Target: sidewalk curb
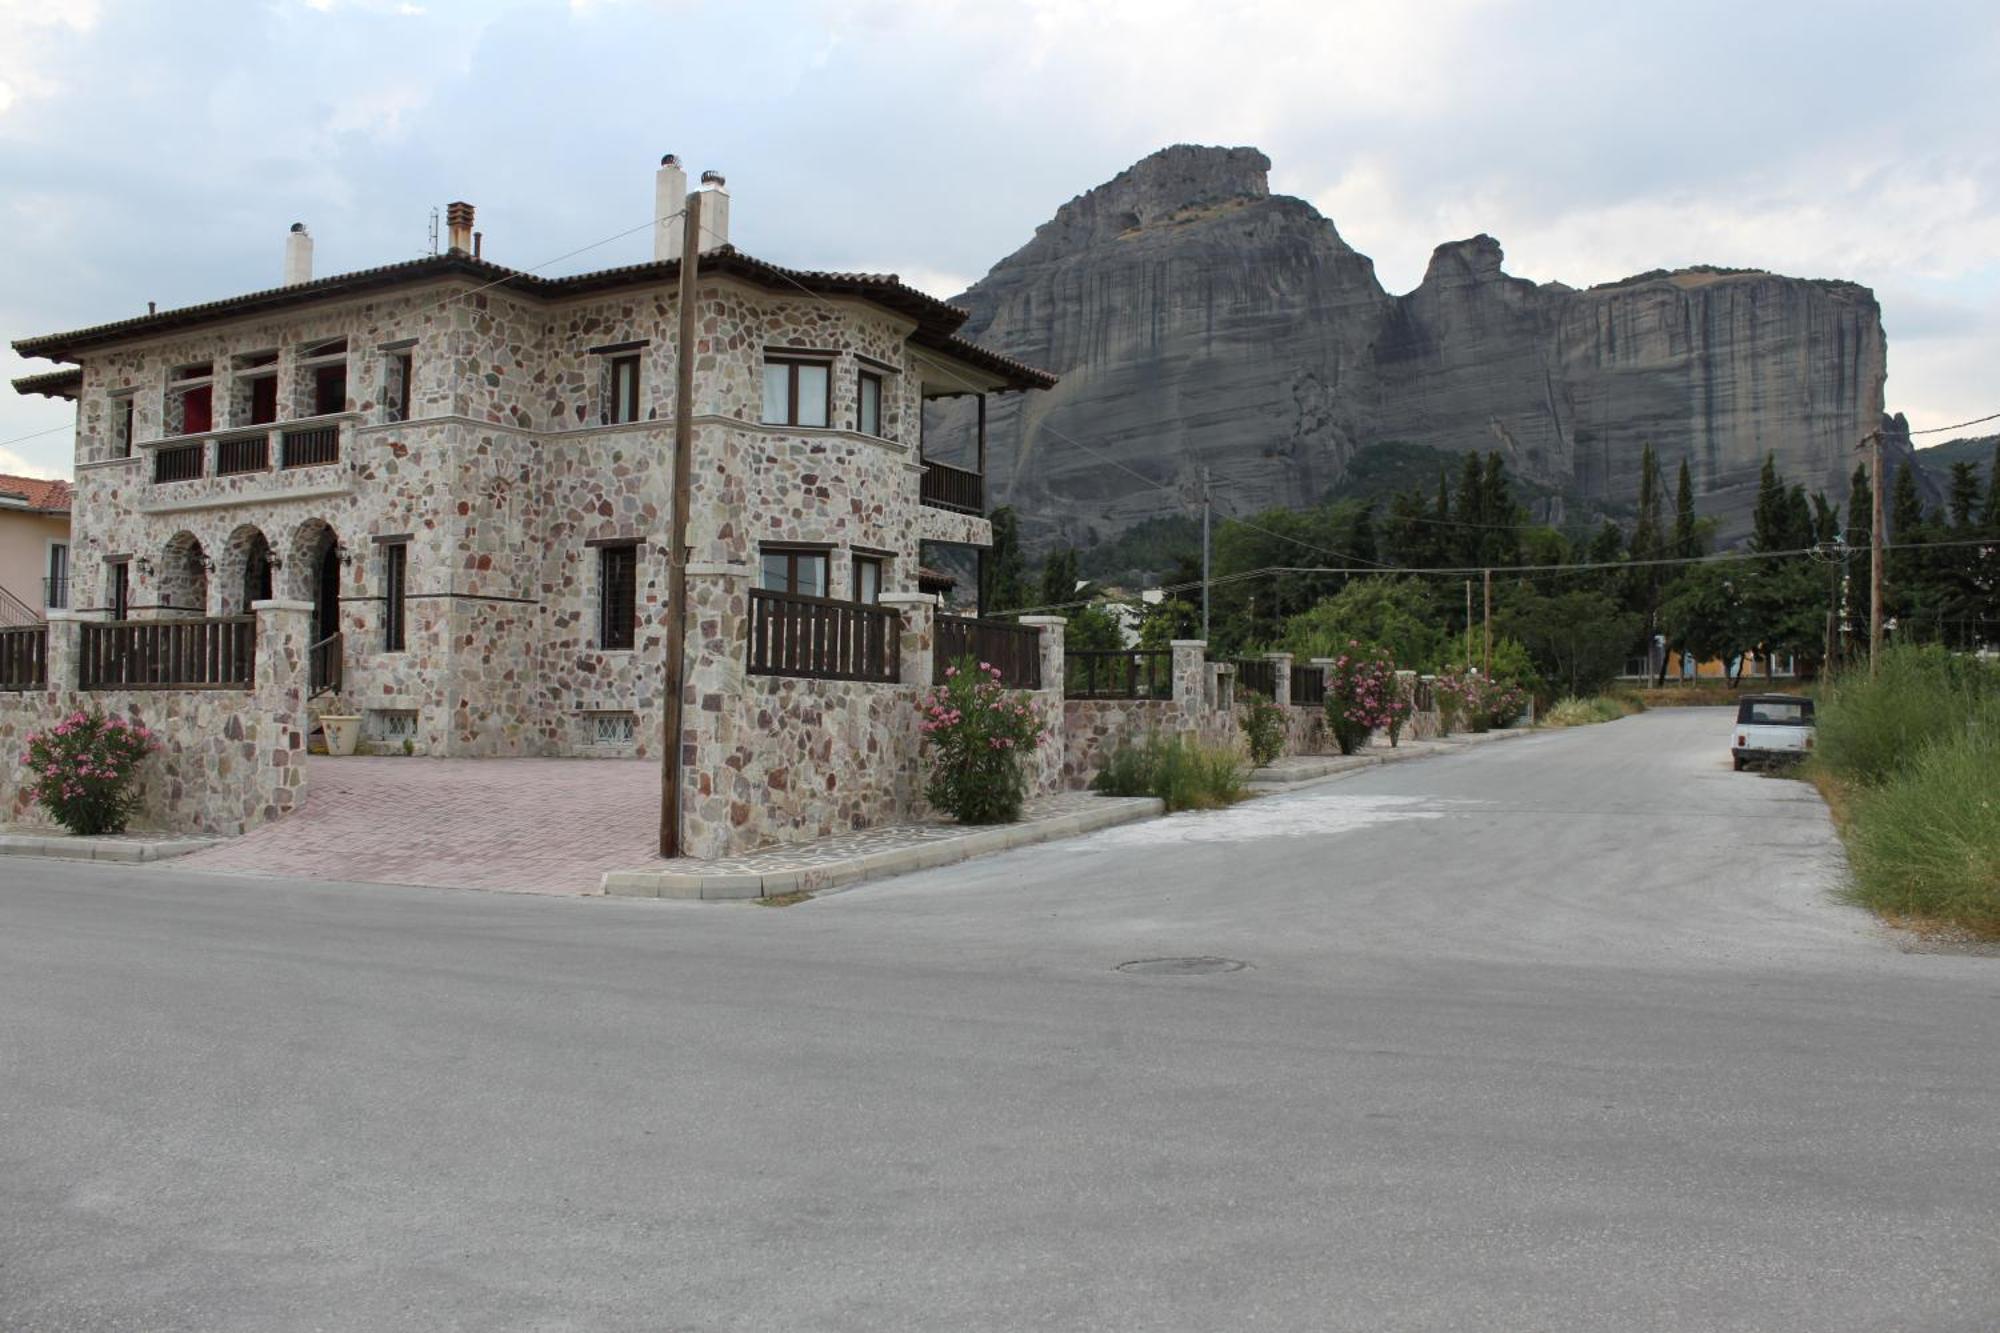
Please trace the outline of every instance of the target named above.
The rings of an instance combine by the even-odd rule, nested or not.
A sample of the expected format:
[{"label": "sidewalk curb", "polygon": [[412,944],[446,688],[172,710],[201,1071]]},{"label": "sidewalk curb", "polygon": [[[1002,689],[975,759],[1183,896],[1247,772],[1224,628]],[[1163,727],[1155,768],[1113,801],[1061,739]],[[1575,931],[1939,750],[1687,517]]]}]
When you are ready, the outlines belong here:
[{"label": "sidewalk curb", "polygon": [[1024,824],[997,826],[899,848],[891,848],[817,866],[766,873],[740,872],[705,874],[658,870],[615,871],[604,874],[601,891],[607,896],[716,901],[741,901],[799,893],[814,893],[962,861],[1000,851],[1058,840],[1159,816],[1165,804],[1156,798],[1106,798],[1104,807],[1072,812]]},{"label": "sidewalk curb", "polygon": [[26,856],[134,864],[168,860],[212,847],[224,840],[218,838],[178,838],[164,839],[79,837],[62,834],[40,834],[0,833],[0,856]]},{"label": "sidewalk curb", "polygon": [[1534,734],[1533,728],[1509,729],[1472,733],[1411,743],[1425,748],[1394,748],[1375,754],[1326,757],[1324,769],[1304,776],[1281,781],[1274,778],[1260,778],[1256,775],[1270,770],[1254,770],[1247,783],[1253,798],[1281,794],[1345,778],[1378,766],[1416,760],[1436,755],[1460,753],[1483,744]]}]

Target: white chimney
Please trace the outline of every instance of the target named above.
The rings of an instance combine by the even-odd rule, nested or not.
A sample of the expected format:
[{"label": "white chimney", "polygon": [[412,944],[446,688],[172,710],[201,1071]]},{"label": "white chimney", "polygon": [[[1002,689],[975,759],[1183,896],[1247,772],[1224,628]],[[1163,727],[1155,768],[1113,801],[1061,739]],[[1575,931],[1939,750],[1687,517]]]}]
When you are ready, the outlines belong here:
[{"label": "white chimney", "polygon": [[283,285],[288,286],[303,284],[311,280],[313,243],[306,225],[301,222],[292,224],[286,240],[283,271]]},{"label": "white chimney", "polygon": [[676,155],[668,154],[662,157],[656,176],[654,247],[654,262],[677,261],[681,257],[684,233],[683,213],[687,191],[687,176]]},{"label": "white chimney", "polygon": [[722,173],[713,170],[702,173],[701,180],[703,191],[699,251],[704,254],[729,243],[729,221],[730,199]]},{"label": "white chimney", "polygon": [[448,233],[448,251],[470,256],[473,247],[472,236],[475,210],[472,204],[462,201],[456,201],[447,205],[446,214]]}]

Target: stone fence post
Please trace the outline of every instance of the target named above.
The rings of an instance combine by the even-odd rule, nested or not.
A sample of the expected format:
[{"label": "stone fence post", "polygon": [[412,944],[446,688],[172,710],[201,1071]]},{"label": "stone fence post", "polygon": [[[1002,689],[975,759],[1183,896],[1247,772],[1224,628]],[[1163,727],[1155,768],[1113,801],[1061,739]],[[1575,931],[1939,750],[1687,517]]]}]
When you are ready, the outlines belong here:
[{"label": "stone fence post", "polygon": [[307,793],[306,739],[310,728],[307,710],[313,603],[303,600],[275,599],[252,602],[249,610],[255,615],[257,638],[255,671],[250,695],[253,716],[250,727],[269,726],[268,734],[247,733],[246,739],[261,743],[263,763],[254,769],[255,779],[244,784],[244,794],[255,794],[242,811],[244,826],[273,820],[302,806]]},{"label": "stone fence post", "polygon": [[881,593],[878,603],[901,612],[902,626],[899,653],[899,681],[928,688],[933,681],[938,598],[933,593]]},{"label": "stone fence post", "polygon": [[1061,791],[1063,766],[1067,747],[1064,704],[1066,679],[1066,618],[1058,616],[1023,616],[1018,619],[1019,624],[1037,629],[1039,633],[1041,688],[1037,694],[1050,734],[1038,748],[1034,774],[1034,790],[1039,793]]},{"label": "stone fence post", "polygon": [[1065,680],[1065,650],[1066,618],[1059,616],[1023,616],[1018,618],[1018,624],[1039,630],[1040,672],[1043,691],[1054,691],[1060,700]]},{"label": "stone fence post", "polygon": [[1203,713],[1207,711],[1209,687],[1206,656],[1206,640],[1173,640],[1170,645],[1172,654],[1172,695],[1183,729],[1199,727]]},{"label": "stone fence post", "polygon": [[50,609],[47,613],[47,634],[45,676],[45,690],[52,694],[68,694],[79,689],[81,627],[84,622],[103,620],[103,613],[95,610]]},{"label": "stone fence post", "polygon": [[1265,655],[1274,665],[1273,702],[1281,708],[1291,706],[1291,679],[1293,656],[1290,652],[1270,652]]}]

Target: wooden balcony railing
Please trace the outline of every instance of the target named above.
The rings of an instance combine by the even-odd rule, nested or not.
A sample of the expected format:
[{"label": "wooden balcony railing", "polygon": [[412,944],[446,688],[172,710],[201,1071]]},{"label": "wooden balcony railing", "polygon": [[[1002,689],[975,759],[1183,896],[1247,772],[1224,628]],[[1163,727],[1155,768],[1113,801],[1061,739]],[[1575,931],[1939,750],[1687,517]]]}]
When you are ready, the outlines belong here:
[{"label": "wooden balcony railing", "polygon": [[920,499],[923,504],[978,516],[984,513],[984,480],[982,474],[926,459],[920,485]]},{"label": "wooden balcony railing", "polygon": [[1065,652],[1065,697],[1075,699],[1170,699],[1173,693],[1172,650],[1081,650]]},{"label": "wooden balcony railing", "polygon": [[205,466],[205,445],[199,441],[186,444],[164,447],[156,450],[153,455],[154,467],[153,479],[155,483],[168,483],[199,479],[203,474]]},{"label": "wooden balcony railing", "polygon": [[216,475],[231,475],[270,470],[270,436],[268,431],[259,430],[253,433],[220,437],[217,441]]},{"label": "wooden balcony railing", "polygon": [[280,467],[288,468],[334,463],[339,459],[340,427],[336,424],[284,430],[281,436]]},{"label": "wooden balcony railing", "polygon": [[0,691],[20,691],[43,688],[47,682],[47,652],[48,626],[44,624],[0,628]]},{"label": "wooden balcony railing", "polygon": [[79,688],[86,690],[249,689],[254,681],[256,630],[255,615],[240,616],[83,623],[79,628]]},{"label": "wooden balcony railing", "polygon": [[750,591],[750,620],[747,669],[750,674],[894,683],[900,679],[901,615],[896,609],[754,588]]},{"label": "wooden balcony railing", "polygon": [[968,658],[1000,668],[1001,683],[1011,688],[1041,689],[1040,630],[1008,622],[942,615],[936,617],[933,681],[942,684],[946,668]]},{"label": "wooden balcony railing", "polygon": [[206,456],[209,440],[215,444],[214,476],[230,476],[272,471],[274,458],[280,470],[336,463],[340,458],[344,416],[310,418],[297,422],[210,432],[205,439],[190,438],[153,447],[153,482],[158,483],[183,482],[203,478],[208,466]]}]

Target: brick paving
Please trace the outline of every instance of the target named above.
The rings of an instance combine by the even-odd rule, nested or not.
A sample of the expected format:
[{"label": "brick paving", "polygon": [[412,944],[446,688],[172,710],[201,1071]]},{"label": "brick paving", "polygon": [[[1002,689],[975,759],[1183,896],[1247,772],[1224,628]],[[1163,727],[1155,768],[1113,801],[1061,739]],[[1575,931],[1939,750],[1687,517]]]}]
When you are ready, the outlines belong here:
[{"label": "brick paving", "polygon": [[316,757],[309,759],[309,795],[304,810],[224,844],[177,860],[174,868],[333,880],[564,894],[597,894],[604,872],[657,862],[660,772],[652,762],[615,760]]}]

